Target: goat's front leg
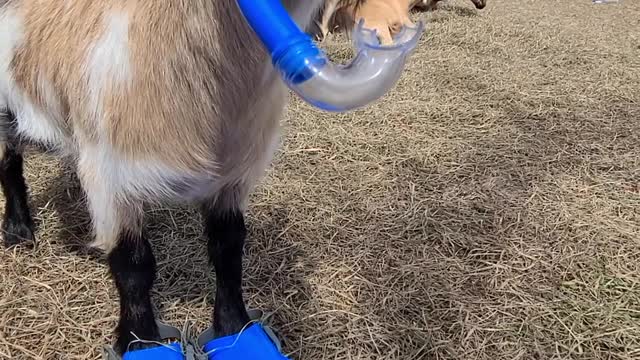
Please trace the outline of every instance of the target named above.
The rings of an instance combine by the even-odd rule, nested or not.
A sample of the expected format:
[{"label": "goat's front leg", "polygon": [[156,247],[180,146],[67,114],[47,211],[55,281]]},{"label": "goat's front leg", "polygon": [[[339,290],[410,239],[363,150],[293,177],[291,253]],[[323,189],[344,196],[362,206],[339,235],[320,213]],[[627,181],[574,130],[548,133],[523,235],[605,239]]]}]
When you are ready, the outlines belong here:
[{"label": "goat's front leg", "polygon": [[146,347],[144,343],[132,343],[136,338],[147,341],[160,341],[160,335],[156,324],[150,297],[150,293],[156,274],[156,262],[149,243],[138,229],[134,230],[122,228],[118,237],[118,244],[110,253],[108,257],[109,267],[117,288],[120,300],[120,317],[116,331],[117,335],[116,349],[121,353]]},{"label": "goat's front leg", "polygon": [[[203,215],[205,223],[205,231],[208,238],[208,248],[209,258],[215,268],[216,278],[216,296],[213,317],[214,336],[219,337],[238,333],[250,320],[245,307],[242,292],[242,262],[243,248],[246,236],[246,229],[243,215],[239,206],[232,201],[230,205],[217,201],[203,207]],[[221,198],[225,198],[224,193]]]},{"label": "goat's front leg", "polygon": [[160,337],[151,302],[150,294],[156,275],[156,262],[150,244],[144,237],[142,227],[142,208],[130,201],[125,204],[117,201],[117,190],[110,181],[112,174],[101,173],[100,169],[110,168],[97,163],[89,157],[79,162],[78,173],[87,197],[96,239],[92,246],[108,252],[108,265],[118,291],[120,302],[120,314],[116,332],[115,350],[121,354],[129,350],[133,350],[155,346],[149,343],[135,342],[136,338],[147,341],[159,341]]}]

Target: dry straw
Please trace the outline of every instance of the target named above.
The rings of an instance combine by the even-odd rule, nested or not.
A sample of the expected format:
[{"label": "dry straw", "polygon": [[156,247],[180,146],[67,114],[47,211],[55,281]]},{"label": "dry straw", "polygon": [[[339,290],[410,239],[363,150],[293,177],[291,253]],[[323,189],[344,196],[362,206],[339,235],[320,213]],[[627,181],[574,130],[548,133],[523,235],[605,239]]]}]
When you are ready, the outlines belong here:
[{"label": "dry straw", "polygon": [[[398,87],[382,101],[354,113],[337,115],[324,114],[294,99],[286,115],[284,144],[269,174],[253,196],[248,219],[250,237],[245,264],[246,297],[250,307],[276,311],[271,322],[284,341],[284,351],[296,359],[476,359],[640,359],[640,1],[595,7],[589,0],[489,1],[486,9],[478,13],[467,0],[459,0],[426,15],[430,27]],[[68,244],[87,242],[87,217],[75,180],[51,158],[34,154],[26,161],[40,243],[36,250],[0,251],[0,359],[99,359],[101,345],[113,343],[112,331],[117,321],[117,296],[103,260],[78,252]],[[163,320],[174,325],[195,319],[200,330],[210,326],[213,278],[197,213],[188,209],[148,209],[148,234],[158,257],[159,276],[153,297]],[[339,35],[325,44],[334,57],[347,58],[348,48]]]}]

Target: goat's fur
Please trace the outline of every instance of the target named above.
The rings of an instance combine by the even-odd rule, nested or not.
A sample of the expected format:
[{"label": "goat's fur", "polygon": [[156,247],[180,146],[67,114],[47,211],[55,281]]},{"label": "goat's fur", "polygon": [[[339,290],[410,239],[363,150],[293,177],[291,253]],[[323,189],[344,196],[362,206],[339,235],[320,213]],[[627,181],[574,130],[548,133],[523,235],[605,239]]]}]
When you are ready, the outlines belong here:
[{"label": "goat's fur", "polygon": [[[118,229],[132,222],[140,222],[142,203],[165,201],[201,202],[211,198],[219,203],[244,204],[249,192],[267,165],[278,142],[278,123],[286,101],[286,89],[257,38],[246,24],[233,0],[149,1],[127,0],[62,1],[2,0],[0,5],[0,110],[15,114],[15,137],[52,145],[76,158],[79,177],[87,195],[96,234],[95,246],[108,251],[115,245]],[[282,0],[299,25],[306,28],[322,0]],[[10,125],[5,121],[0,126],[0,133],[8,133]],[[8,146],[3,136],[0,148]]]},{"label": "goat's fur", "polygon": [[[94,246],[104,250],[121,300],[116,345],[118,353],[150,345],[133,341],[136,336],[151,342],[160,340],[149,293],[155,278],[155,258],[142,228],[142,210],[144,203],[181,202],[199,206],[202,212],[209,256],[216,271],[216,297],[213,321],[214,336],[237,334],[249,321],[242,294],[242,249],[246,234],[243,211],[250,191],[267,166],[279,141],[279,120],[286,102],[287,90],[261,44],[240,13],[235,0],[69,0],[51,1],[29,0],[0,0],[0,184],[6,199],[2,226],[5,244],[11,246],[33,239],[33,226],[28,204],[19,144],[24,141],[45,145],[71,158],[77,165],[78,176],[88,200],[95,236]],[[306,29],[323,0],[281,0],[296,22]]]}]

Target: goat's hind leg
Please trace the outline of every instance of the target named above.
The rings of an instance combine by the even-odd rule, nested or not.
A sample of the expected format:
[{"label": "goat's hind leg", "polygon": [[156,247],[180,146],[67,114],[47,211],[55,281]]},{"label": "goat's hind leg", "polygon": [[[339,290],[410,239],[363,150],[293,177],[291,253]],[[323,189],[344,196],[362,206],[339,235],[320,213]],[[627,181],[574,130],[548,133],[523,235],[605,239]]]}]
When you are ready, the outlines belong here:
[{"label": "goat's hind leg", "polygon": [[150,342],[161,341],[152,306],[150,293],[156,277],[156,263],[151,246],[144,235],[142,222],[143,218],[142,206],[134,201],[122,202],[117,201],[117,190],[109,180],[111,175],[98,170],[112,167],[96,164],[95,158],[85,152],[78,163],[78,174],[87,197],[96,239],[91,246],[99,248],[108,253],[108,265],[118,291],[120,303],[120,314],[116,332],[115,350],[122,355],[125,351],[157,346]]},{"label": "goat's hind leg", "polygon": [[14,140],[11,139],[10,130],[15,120],[11,114],[3,112],[0,108],[0,183],[5,199],[5,210],[2,225],[2,230],[5,246],[9,247],[27,242],[33,243],[34,239],[34,234],[33,223],[28,202],[27,186],[23,173],[23,157]]}]

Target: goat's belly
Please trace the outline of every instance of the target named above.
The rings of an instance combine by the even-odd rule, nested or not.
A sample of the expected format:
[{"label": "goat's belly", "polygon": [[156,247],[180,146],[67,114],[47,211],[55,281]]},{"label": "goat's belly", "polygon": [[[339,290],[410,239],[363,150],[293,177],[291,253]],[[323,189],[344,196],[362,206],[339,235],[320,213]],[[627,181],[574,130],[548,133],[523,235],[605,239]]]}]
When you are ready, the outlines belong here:
[{"label": "goat's belly", "polygon": [[[157,154],[147,154],[142,157],[123,156],[114,147],[104,143],[86,142],[80,141],[78,152],[79,168],[93,178],[89,180],[102,182],[97,186],[127,201],[134,198],[149,202],[195,203],[206,201],[219,196],[223,192],[233,190],[238,201],[244,202],[247,195],[259,180],[279,145],[280,133],[279,121],[282,115],[286,100],[286,87],[272,73],[273,81],[268,81],[259,98],[254,102],[248,105],[251,111],[245,112],[244,116],[228,123],[225,135],[217,138],[218,143],[212,153],[197,161],[190,158],[183,161],[168,161]],[[199,164],[195,167],[185,167],[180,164]]]},{"label": "goat's belly", "polygon": [[81,146],[78,155],[78,168],[82,182],[88,185],[87,191],[99,191],[111,194],[117,199],[125,202],[138,201],[157,203],[181,203],[186,204],[203,202],[216,197],[223,191],[237,191],[244,197],[260,177],[270,160],[279,138],[273,133],[273,141],[261,153],[229,166],[216,166],[198,171],[189,170],[176,167],[157,159],[139,160],[132,160],[121,157],[109,147],[95,145]]},{"label": "goat's belly", "polygon": [[[278,74],[268,66],[259,90],[260,96],[251,103],[246,104],[250,111],[246,111],[241,117],[225,123],[226,132],[216,138],[217,143],[216,150],[208,156],[204,163],[200,163],[199,170],[191,171],[182,169],[158,159],[147,161],[124,162],[119,159],[106,159],[116,166],[123,166],[121,170],[122,178],[118,180],[127,192],[141,195],[147,199],[168,200],[174,202],[191,203],[205,201],[219,196],[222,191],[236,191],[241,202],[260,179],[271,161],[280,141],[280,122],[286,103],[287,89],[279,79]],[[192,159],[186,160],[181,163],[195,163]],[[94,158],[99,156],[88,154]]]}]

